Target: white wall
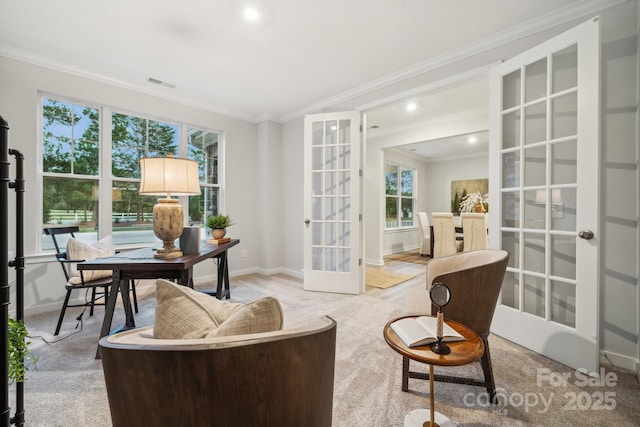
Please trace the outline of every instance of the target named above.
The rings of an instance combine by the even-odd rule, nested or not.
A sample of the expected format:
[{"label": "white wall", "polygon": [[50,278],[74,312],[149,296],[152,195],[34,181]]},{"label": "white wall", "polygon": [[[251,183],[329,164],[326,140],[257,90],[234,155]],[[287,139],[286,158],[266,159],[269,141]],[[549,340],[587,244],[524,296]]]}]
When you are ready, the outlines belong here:
[{"label": "white wall", "polygon": [[[25,277],[25,309],[27,313],[59,310],[64,294],[64,278],[60,267],[51,254],[45,256],[37,252],[37,242],[42,232],[37,224],[41,224],[40,201],[38,197],[40,161],[39,157],[37,116],[40,92],[72,98],[80,102],[95,103],[172,121],[178,121],[213,130],[225,131],[225,192],[224,209],[233,219],[235,224],[229,231],[230,236],[240,239],[241,243],[230,250],[230,268],[235,272],[252,271],[266,260],[257,258],[262,251],[259,238],[261,226],[257,220],[258,202],[256,195],[268,191],[262,177],[258,175],[258,166],[264,160],[257,155],[257,125],[122,88],[10,59],[0,56],[0,113],[9,123],[9,147],[20,150],[25,155],[25,175],[26,185],[24,221],[26,225],[24,244],[26,258]],[[214,263],[204,263],[196,267],[195,276],[200,277],[215,275]],[[9,214],[10,225],[15,221],[15,198],[10,191]],[[9,229],[9,250],[15,250],[15,230]],[[276,140],[280,137],[269,132],[269,140]],[[239,256],[244,248],[248,253],[247,259]],[[14,177],[16,172],[12,169],[9,176]]]}]

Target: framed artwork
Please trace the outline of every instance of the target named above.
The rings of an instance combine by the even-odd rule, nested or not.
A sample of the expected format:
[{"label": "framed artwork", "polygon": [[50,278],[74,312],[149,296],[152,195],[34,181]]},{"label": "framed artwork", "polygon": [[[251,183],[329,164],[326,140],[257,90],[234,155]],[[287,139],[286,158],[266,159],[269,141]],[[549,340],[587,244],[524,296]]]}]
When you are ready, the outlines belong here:
[{"label": "framed artwork", "polygon": [[451,184],[451,212],[455,215],[459,215],[460,203],[465,196],[470,193],[479,192],[483,195],[488,194],[488,178],[483,179],[476,179],[452,181]]}]

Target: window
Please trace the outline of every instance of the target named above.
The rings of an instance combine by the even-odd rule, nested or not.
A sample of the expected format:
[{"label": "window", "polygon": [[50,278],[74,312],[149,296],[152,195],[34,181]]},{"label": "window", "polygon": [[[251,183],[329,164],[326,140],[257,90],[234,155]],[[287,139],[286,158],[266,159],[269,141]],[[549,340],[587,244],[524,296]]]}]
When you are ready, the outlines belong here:
[{"label": "window", "polygon": [[[201,195],[182,199],[182,203],[189,216],[189,225],[202,225],[204,217],[220,212],[221,191],[220,133],[189,127],[183,124],[163,122],[137,116],[113,112],[104,107],[94,107],[48,98],[42,98],[42,154],[43,158],[42,183],[43,226],[76,225],[80,227],[80,239],[90,242],[102,235],[111,234],[115,245],[134,245],[158,241],[153,232],[152,208],[156,202],[156,196],[142,196],[138,193],[140,178],[139,158],[172,155],[186,157],[198,161],[200,166]],[[42,249],[47,250],[54,248],[49,236],[42,235]],[[110,119],[101,128],[101,117],[105,113]],[[100,159],[111,159],[108,164]],[[182,131],[187,137],[181,140]]]},{"label": "window", "polygon": [[415,170],[411,168],[389,162],[385,165],[386,224],[384,228],[393,228],[410,227],[414,225],[413,219],[414,203],[414,188]]}]

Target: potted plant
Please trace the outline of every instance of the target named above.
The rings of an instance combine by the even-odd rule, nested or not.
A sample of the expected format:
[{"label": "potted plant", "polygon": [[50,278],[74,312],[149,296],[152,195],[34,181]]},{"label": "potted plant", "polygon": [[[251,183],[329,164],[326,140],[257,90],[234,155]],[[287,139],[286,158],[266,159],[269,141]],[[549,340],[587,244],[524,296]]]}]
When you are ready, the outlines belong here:
[{"label": "potted plant", "polygon": [[488,194],[483,195],[479,192],[473,192],[475,193],[470,193],[464,196],[460,204],[459,212],[478,212],[483,213],[488,211]]},{"label": "potted plant", "polygon": [[233,225],[231,219],[228,215],[221,214],[213,216],[209,216],[207,219],[207,226],[211,231],[212,237],[215,239],[219,239],[225,236],[226,232],[226,228]]},{"label": "potted plant", "polygon": [[32,366],[36,368],[37,358],[29,347],[30,342],[26,341],[27,331],[23,323],[12,318],[8,318],[8,375],[10,382],[24,382],[26,371]]}]

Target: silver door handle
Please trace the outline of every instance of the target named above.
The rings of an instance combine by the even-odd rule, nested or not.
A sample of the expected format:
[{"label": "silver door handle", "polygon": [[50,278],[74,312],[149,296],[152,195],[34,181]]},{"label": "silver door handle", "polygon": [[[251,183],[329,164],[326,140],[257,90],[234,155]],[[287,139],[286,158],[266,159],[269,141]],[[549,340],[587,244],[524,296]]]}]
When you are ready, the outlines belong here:
[{"label": "silver door handle", "polygon": [[579,237],[583,239],[588,240],[592,239],[594,237],[594,233],[590,230],[581,230],[578,234]]},{"label": "silver door handle", "polygon": [[310,224],[310,220],[309,219],[305,219],[305,221],[304,221],[306,225],[309,225]]}]

